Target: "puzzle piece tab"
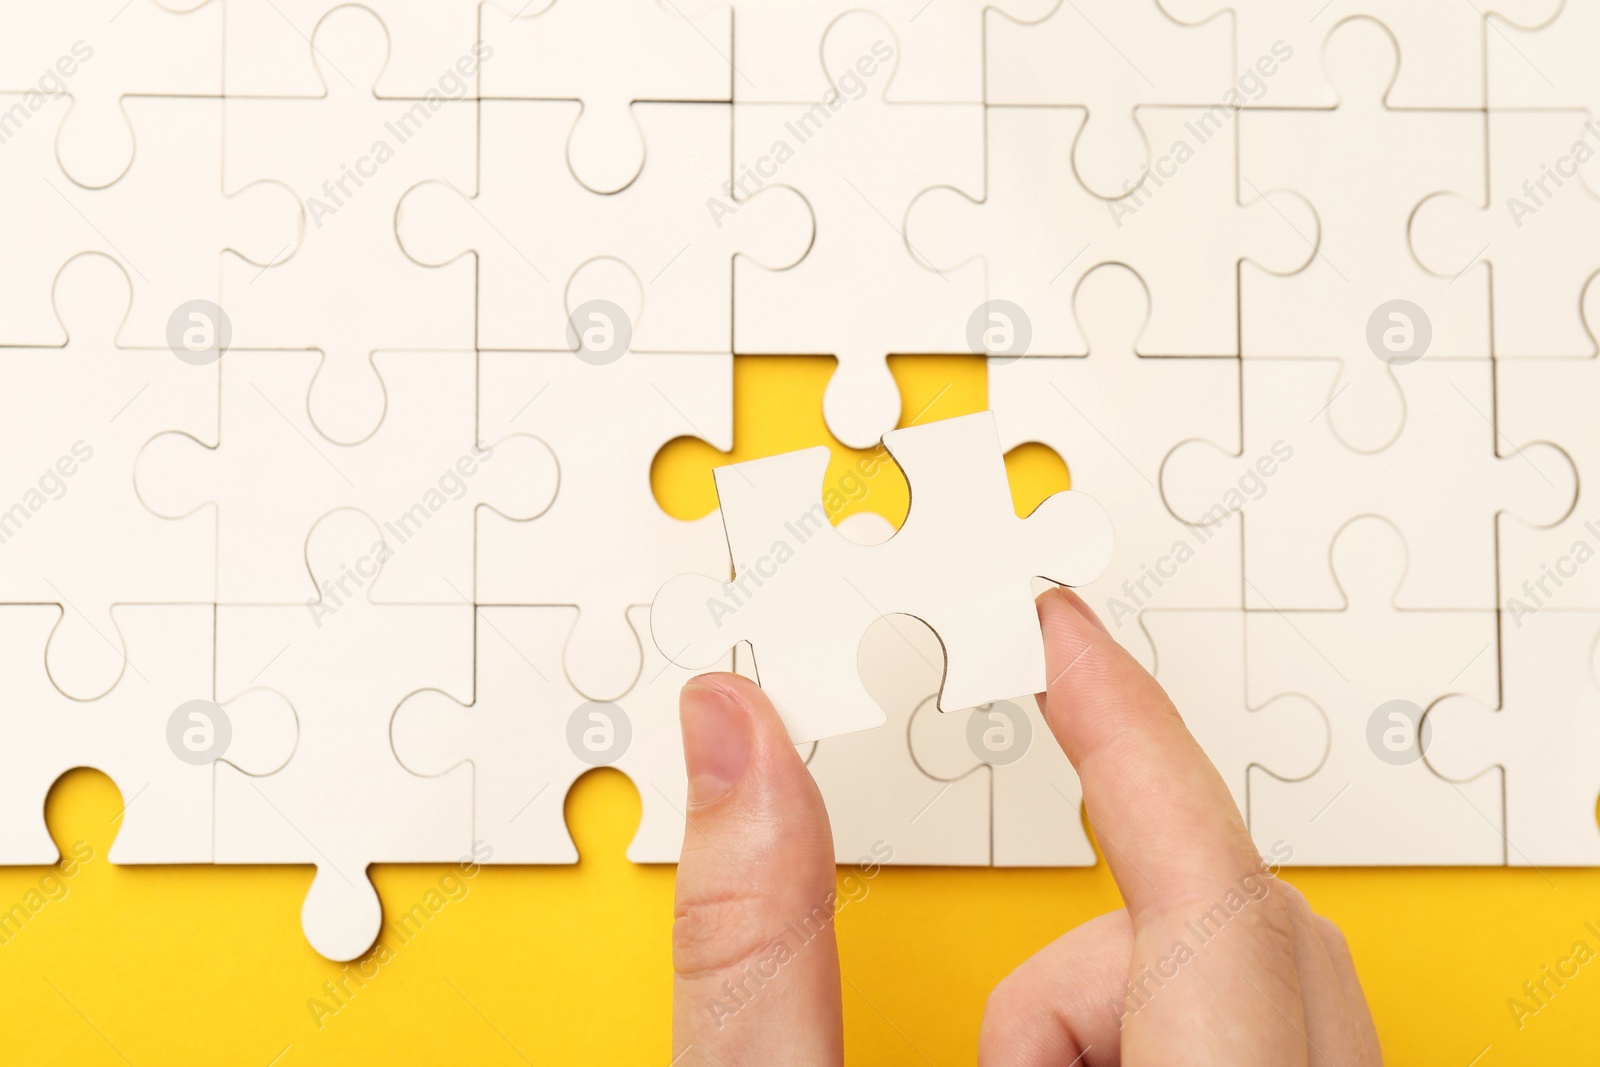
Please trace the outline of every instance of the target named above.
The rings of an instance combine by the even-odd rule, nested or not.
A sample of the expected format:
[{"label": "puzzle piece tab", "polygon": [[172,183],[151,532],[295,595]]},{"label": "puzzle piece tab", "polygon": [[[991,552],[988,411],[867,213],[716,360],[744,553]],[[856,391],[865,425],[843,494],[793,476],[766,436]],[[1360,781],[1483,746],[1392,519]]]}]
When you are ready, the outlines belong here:
[{"label": "puzzle piece tab", "polygon": [[306,539],[304,601],[267,605],[220,605],[217,609],[217,690],[231,693],[253,686],[269,687],[289,698],[299,718],[299,743],[290,762],[273,774],[258,778],[223,768],[216,780],[216,861],[220,863],[312,863],[318,867],[301,916],[312,947],[331,960],[351,960],[370,948],[381,927],[381,905],[365,873],[372,862],[447,862],[457,859],[471,840],[472,780],[465,770],[435,780],[413,776],[393,757],[388,728],[393,711],[410,693],[429,687],[456,692],[470,692],[473,663],[473,607],[467,602],[394,605],[375,603],[369,597],[382,578],[387,556],[378,525],[368,517],[348,508],[322,518]]},{"label": "puzzle piece tab", "polygon": [[[914,257],[902,223],[915,196],[932,184],[976,188],[981,181],[984,110],[980,105],[891,104],[883,97],[894,70],[892,54],[871,80],[856,78],[860,91],[806,108],[798,104],[740,105],[734,113],[735,184],[742,190],[771,181],[798,190],[818,216],[817,237],[801,262],[775,271],[744,261],[736,266],[735,350],[751,354],[832,354],[839,364],[823,400],[829,431],[850,447],[869,448],[899,421],[900,396],[885,359],[891,353],[967,352],[966,323],[982,302],[981,279],[975,270],[933,271]],[[892,34],[881,21],[858,11],[833,22],[821,48],[825,68],[838,84]]]}]

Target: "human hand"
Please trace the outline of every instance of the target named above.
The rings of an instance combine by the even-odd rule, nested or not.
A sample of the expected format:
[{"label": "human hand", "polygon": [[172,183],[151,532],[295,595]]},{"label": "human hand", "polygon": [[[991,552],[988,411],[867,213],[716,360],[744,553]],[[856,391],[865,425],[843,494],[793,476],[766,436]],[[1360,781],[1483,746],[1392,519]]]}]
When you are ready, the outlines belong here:
[{"label": "human hand", "polygon": [[[1228,1065],[1365,1067],[1382,1062],[1378,1041],[1349,951],[1334,924],[1312,913],[1301,893],[1276,878],[1253,844],[1228,790],[1155,680],[1122,649],[1078,596],[1058,588],[1038,598],[1051,684],[1040,703],[1050,729],[1081,777],[1085,804],[1127,908],[1092,919],[1048,945],[1000,983],[990,996],[979,1037],[980,1062],[1010,1065]],[[688,830],[677,875],[673,1051],[678,1064],[838,1064],[843,1060],[840,982],[832,922],[835,874],[831,836],[821,796],[764,693],[747,679],[719,673],[698,678],[684,688],[682,713],[689,786]],[[801,944],[786,934],[810,915],[819,931]],[[769,961],[755,983],[749,973],[759,961]],[[746,995],[729,997],[729,981]]]}]

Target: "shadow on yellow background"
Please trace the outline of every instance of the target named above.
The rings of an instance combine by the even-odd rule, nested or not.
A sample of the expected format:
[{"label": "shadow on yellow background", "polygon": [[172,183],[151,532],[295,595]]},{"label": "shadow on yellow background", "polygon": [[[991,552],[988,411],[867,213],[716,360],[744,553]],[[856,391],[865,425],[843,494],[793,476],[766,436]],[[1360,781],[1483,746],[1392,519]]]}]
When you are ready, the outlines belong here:
[{"label": "shadow on yellow background", "polygon": [[[583,858],[576,867],[482,868],[470,877],[451,865],[373,867],[387,920],[378,950],[350,965],[332,964],[313,953],[300,933],[300,905],[313,874],[310,867],[113,867],[106,858],[124,802],[112,782],[95,772],[74,771],[56,784],[46,814],[66,861],[54,868],[0,868],[0,985],[9,1021],[0,1054],[7,1063],[144,1064],[523,1063],[669,1064],[672,870],[631,865],[622,856],[639,818],[639,796],[624,775],[603,769],[581,778],[567,798],[568,822]],[[1595,1062],[1600,1041],[1600,959],[1557,982],[1548,977],[1579,941],[1599,953],[1600,870],[1403,870],[1288,871],[1283,874],[1344,929],[1351,942],[1391,1064],[1495,1067]],[[1088,870],[885,869],[839,918],[848,1054],[852,1064],[970,1064],[987,990],[1022,959],[1075,924],[1121,904],[1104,864]],[[835,447],[827,484],[839,497],[836,519],[857,510],[875,510],[899,523],[909,497],[892,463],[868,479],[858,476],[864,457],[828,439],[819,411],[832,360],[749,358],[737,361],[735,461],[825,442]],[[975,358],[906,358],[894,361],[908,420],[931,421],[984,407],[983,367]],[[699,442],[678,441],[659,456],[652,477],[665,508],[682,518],[705,514],[716,505],[709,469],[730,459]],[[1030,446],[1007,458],[1019,514],[1068,484],[1068,468],[1050,451]],[[1541,1008],[1517,1022],[1507,1004],[1511,997]],[[1545,987],[1535,1003],[1523,983]]]}]

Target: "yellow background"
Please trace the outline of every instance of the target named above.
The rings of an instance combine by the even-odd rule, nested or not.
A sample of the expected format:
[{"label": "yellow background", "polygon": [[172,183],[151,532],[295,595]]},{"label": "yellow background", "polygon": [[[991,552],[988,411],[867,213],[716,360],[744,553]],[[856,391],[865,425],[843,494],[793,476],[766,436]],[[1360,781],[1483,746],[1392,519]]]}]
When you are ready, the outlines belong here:
[{"label": "yellow background", "polygon": [[[0,951],[0,995],[6,1018],[0,1058],[15,1063],[300,1065],[346,1063],[582,1064],[669,1064],[671,868],[631,866],[622,856],[638,817],[640,799],[624,775],[603,769],[581,779],[567,799],[568,821],[584,859],[574,868],[484,868],[404,944],[386,927],[390,958],[318,1023],[307,1003],[347,971],[313,954],[300,932],[300,906],[313,872],[307,867],[113,867],[105,858],[122,804],[115,786],[95,772],[73,771],[51,793],[46,812],[58,844],[85,842],[94,854]],[[1496,1067],[1600,1062],[1600,959],[1590,963],[1518,1030],[1506,1002],[1582,940],[1599,950],[1600,870],[1379,870],[1285,871],[1349,936],[1391,1064]],[[987,990],[1028,954],[1082,920],[1120,905],[1104,864],[1085,870],[885,869],[838,918],[849,1059],[856,1064],[970,1064]],[[735,461],[823,442],[835,445],[835,480],[858,458],[827,437],[819,412],[832,360],[747,358],[737,365]],[[940,419],[985,407],[983,367],[976,359],[906,358],[894,361],[909,418]],[[681,518],[704,514],[716,503],[708,469],[726,459],[698,442],[676,442],[657,459],[654,481],[662,504]],[[408,910],[454,872],[442,866],[377,866],[371,872],[390,918]],[[1009,462],[1020,512],[1068,483],[1067,465],[1043,449],[1024,449]],[[902,520],[907,501],[905,483],[890,465],[855,505]],[[23,900],[54,869],[0,867],[0,910]]]}]

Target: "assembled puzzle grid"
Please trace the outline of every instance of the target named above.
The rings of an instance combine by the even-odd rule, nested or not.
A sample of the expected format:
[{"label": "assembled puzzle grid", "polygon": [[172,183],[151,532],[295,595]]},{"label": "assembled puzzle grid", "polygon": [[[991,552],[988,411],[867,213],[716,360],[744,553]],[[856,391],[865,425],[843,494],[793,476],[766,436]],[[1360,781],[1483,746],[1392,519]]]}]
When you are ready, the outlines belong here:
[{"label": "assembled puzzle grid", "polygon": [[[889,841],[900,864],[1091,865],[1078,782],[1031,699],[1044,670],[1028,597],[1044,578],[1073,584],[1172,694],[1262,843],[1302,864],[1600,865],[1600,514],[1580,489],[1600,471],[1600,170],[1600,2],[1509,0],[1484,11],[1458,0],[1109,0],[922,3],[918,0],[535,0],[535,4],[302,0],[23,0],[0,15],[0,198],[12,223],[0,257],[0,627],[8,666],[0,864],[50,862],[43,799],[61,772],[85,764],[113,777],[127,806],[112,856],[119,863],[314,863],[302,924],[319,953],[346,960],[368,949],[382,919],[367,865],[489,855],[491,863],[574,863],[562,801],[589,767],[617,766],[637,785],[644,812],[629,858],[672,862],[685,826],[675,693],[693,669],[742,663],[771,689],[826,797],[842,862]],[[835,356],[823,413],[836,438],[904,464],[915,501],[903,531],[865,514],[828,529],[818,449],[721,468],[721,517],[673,520],[651,495],[652,459],[680,436],[731,449],[733,357]],[[952,353],[987,357],[991,413],[907,427],[886,356]],[[1028,441],[1060,454],[1075,486],[1024,520],[1011,513],[1001,456]]]}]

